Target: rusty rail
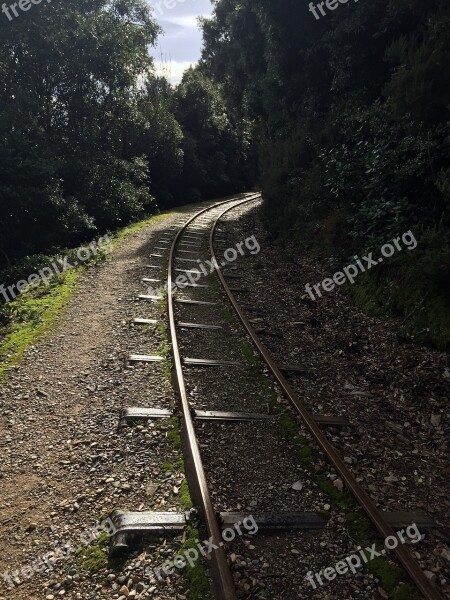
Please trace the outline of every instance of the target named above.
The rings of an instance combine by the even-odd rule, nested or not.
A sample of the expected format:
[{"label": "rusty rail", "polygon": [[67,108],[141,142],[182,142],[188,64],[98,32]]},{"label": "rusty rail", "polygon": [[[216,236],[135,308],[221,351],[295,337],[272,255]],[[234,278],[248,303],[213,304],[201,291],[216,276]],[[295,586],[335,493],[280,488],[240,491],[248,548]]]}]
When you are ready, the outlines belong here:
[{"label": "rusty rail", "polygon": [[[220,268],[217,272],[223,288],[229,299],[239,319],[250,337],[258,352],[284,393],[303,420],[316,441],[329,461],[340,475],[347,487],[364,510],[380,535],[384,538],[395,536],[395,532],[385,519],[366,492],[358,483],[349,469],[324,434],[277,366],[269,351],[261,341],[244,313],[240,307],[228,285]],[[426,600],[442,600],[442,596],[426,577],[417,563],[403,545],[399,545],[392,551],[398,560],[422,594]],[[218,216],[210,233],[210,248],[212,257],[216,258],[214,250],[214,238],[218,224],[225,214],[240,205],[255,199],[248,199],[226,209]]]},{"label": "rusty rail", "polygon": [[[167,301],[172,351],[175,366],[176,384],[180,398],[183,418],[182,429],[186,462],[191,475],[189,480],[190,488],[206,528],[209,537],[218,548],[211,553],[211,569],[214,589],[217,600],[236,600],[235,586],[224,549],[220,530],[209,492],[194,426],[186,390],[176,326],[174,302],[174,295],[172,284],[174,278],[175,256],[179,240],[188,227],[201,215],[220,206],[231,202],[240,204],[244,201],[226,200],[212,205],[202,210],[189,219],[179,230],[173,241],[170,251],[167,284]],[[245,201],[250,201],[247,197]]]}]

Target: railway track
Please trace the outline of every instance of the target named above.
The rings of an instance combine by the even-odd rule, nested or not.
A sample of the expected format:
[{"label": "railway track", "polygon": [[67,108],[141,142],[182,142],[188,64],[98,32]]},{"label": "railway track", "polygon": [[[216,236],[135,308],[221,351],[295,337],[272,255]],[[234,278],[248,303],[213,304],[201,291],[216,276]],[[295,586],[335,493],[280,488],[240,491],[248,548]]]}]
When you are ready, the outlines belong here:
[{"label": "railway track", "polygon": [[[186,290],[195,289],[200,291],[207,286],[202,282],[188,276],[194,272],[201,273],[200,249],[208,234],[210,255],[221,285],[241,324],[273,378],[293,408],[301,418],[328,461],[340,476],[381,537],[395,536],[395,532],[388,520],[378,509],[325,436],[319,419],[308,411],[294,391],[287,378],[271,356],[236,297],[222,269],[227,265],[219,256],[216,246],[218,227],[221,220],[226,214],[242,205],[259,199],[258,193],[210,205],[196,213],[174,230],[172,239],[163,239],[158,250],[168,252],[168,269],[166,283],[166,298],[174,372],[174,384],[179,398],[182,429],[183,449],[190,491],[206,533],[216,548],[209,555],[214,594],[219,600],[233,600],[237,599],[236,588],[222,538],[221,521],[214,506],[209,487],[196,430],[195,419],[212,420],[252,420],[256,415],[193,410],[186,386],[186,370],[192,368],[214,367],[233,368],[235,362],[226,360],[192,359],[183,356],[180,340],[180,332],[184,329],[217,331],[220,336],[220,325],[211,323],[187,322],[177,320],[178,310],[198,306],[208,307],[215,304],[209,300],[180,298],[178,286]],[[185,515],[167,515],[163,516],[116,513],[114,518],[118,531],[114,543],[116,549],[128,545],[127,537],[133,532],[146,531],[160,532],[172,529],[178,532],[185,524]],[[392,552],[426,600],[439,600],[441,596],[403,545],[397,545]],[[122,415],[123,421],[141,418],[165,418],[167,414],[158,410],[143,412],[138,409],[131,409]],[[135,362],[157,362],[161,357],[135,355],[129,358]],[[149,294],[141,298],[158,302],[161,296]],[[153,284],[162,283],[162,277],[146,280]],[[164,258],[164,254],[153,254],[152,260]],[[162,265],[148,265],[152,269],[160,269]],[[136,320],[145,324],[145,318]],[[184,278],[184,284],[179,282]]]}]

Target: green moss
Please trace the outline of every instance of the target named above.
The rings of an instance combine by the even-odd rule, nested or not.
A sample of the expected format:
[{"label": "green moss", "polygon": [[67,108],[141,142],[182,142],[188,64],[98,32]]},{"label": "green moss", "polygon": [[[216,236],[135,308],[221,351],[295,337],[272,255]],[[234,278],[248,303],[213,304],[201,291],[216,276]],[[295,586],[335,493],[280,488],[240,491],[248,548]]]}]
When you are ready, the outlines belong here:
[{"label": "green moss", "polygon": [[[0,307],[0,338],[3,338],[0,344],[0,380],[6,376],[10,368],[21,361],[26,350],[34,344],[54,326],[55,322],[69,302],[76,288],[76,283],[80,275],[88,264],[98,263],[105,260],[106,253],[99,250],[91,259],[78,267],[69,270],[51,280],[48,286],[41,284],[36,287],[30,287],[13,301]],[[149,218],[124,228],[112,236],[112,245],[115,249],[130,235],[139,231],[169,216],[170,212]],[[36,260],[38,265],[51,264],[55,257],[38,256]],[[74,265],[76,252],[74,249],[65,251],[70,263]],[[167,360],[162,364],[166,376],[170,377],[170,365]],[[33,257],[29,257],[24,268],[31,269],[33,264]],[[27,277],[22,272],[18,279]]]},{"label": "green moss", "polygon": [[80,572],[84,572],[88,571],[92,573],[97,573],[108,567],[108,554],[107,554],[109,542],[109,538],[107,532],[102,532],[97,540],[91,545],[77,550],[75,554],[75,563]]},{"label": "green moss", "polygon": [[159,215],[155,215],[149,218],[130,225],[122,229],[115,234],[113,238],[113,244],[114,246],[118,245],[129,236],[139,232],[143,229],[160,221],[168,217],[174,213],[172,212],[165,212]]},{"label": "green moss", "polygon": [[[184,571],[186,577],[189,583],[189,596],[190,600],[211,600],[210,583],[204,566],[201,560],[199,560],[192,566],[187,564]],[[188,527],[186,531],[186,539],[179,551],[179,556],[190,549],[196,549],[199,538],[199,531],[192,527]]]},{"label": "green moss", "polygon": [[252,365],[253,366],[260,364],[260,361],[258,357],[255,353],[252,346],[246,341],[242,341],[241,340],[240,345],[241,352],[246,361]]},{"label": "green moss", "polygon": [[392,592],[390,596],[392,600],[409,600],[414,599],[420,600],[422,597],[418,593],[415,588],[408,584],[404,584],[400,583],[398,587]]},{"label": "green moss", "polygon": [[[366,517],[362,510],[353,497],[347,491],[341,492],[336,488],[324,473],[315,469],[313,453],[306,439],[298,433],[298,426],[294,420],[277,402],[274,406],[272,399],[272,409],[280,413],[279,425],[283,436],[293,445],[300,462],[309,472],[312,478],[323,492],[327,494],[334,505],[344,512],[348,528],[351,536],[361,546],[371,546],[374,540],[378,540],[378,546],[382,547],[382,541],[378,537],[371,523]],[[389,593],[391,597],[400,600],[407,591],[409,600],[419,600],[420,596],[413,586],[405,583],[407,576],[401,568],[392,564],[386,559],[380,557],[367,563],[368,570],[378,578],[382,587]]]},{"label": "green moss", "polygon": [[403,577],[403,571],[398,567],[381,558],[378,557],[367,563],[367,567],[370,572],[380,580],[387,591],[392,592],[401,584]]},{"label": "green moss", "polygon": [[232,325],[235,325],[236,321],[235,317],[233,313],[227,306],[223,306],[221,310],[224,317],[227,322]]},{"label": "green moss", "polygon": [[168,461],[164,461],[161,466],[161,470],[164,472],[170,471],[171,472],[175,472],[178,470],[173,462]]},{"label": "green moss", "polygon": [[[189,585],[189,596],[190,600],[211,600],[210,585],[206,567],[200,558],[193,566],[187,565],[183,571]],[[178,418],[174,417],[169,421],[171,429],[168,433],[167,438],[171,449],[181,451],[181,440],[179,422]],[[189,511],[193,506],[187,480],[183,479],[178,493],[177,500],[182,510]],[[185,541],[180,548],[178,554],[181,555],[190,548],[195,548],[199,538],[199,532],[194,527],[188,527],[185,532]],[[163,471],[170,471],[176,473],[185,473],[184,462],[182,456],[173,462],[165,462],[162,466]]]},{"label": "green moss", "polygon": [[171,428],[167,433],[167,438],[172,448],[177,451],[181,451],[182,447],[179,421],[177,417],[172,417],[169,421],[169,425]]},{"label": "green moss", "polygon": [[80,270],[71,270],[53,279],[49,286],[41,285],[35,288],[31,288],[9,303],[5,309],[10,317],[10,324],[4,327],[1,332],[5,337],[0,345],[0,379],[5,376],[11,366],[20,362],[26,350],[35,343],[40,337],[51,329],[55,321],[72,297]]},{"label": "green moss", "polygon": [[188,479],[184,479],[181,484],[179,492],[178,497],[179,502],[182,508],[187,511],[191,509],[193,505],[188,485],[187,480]]}]

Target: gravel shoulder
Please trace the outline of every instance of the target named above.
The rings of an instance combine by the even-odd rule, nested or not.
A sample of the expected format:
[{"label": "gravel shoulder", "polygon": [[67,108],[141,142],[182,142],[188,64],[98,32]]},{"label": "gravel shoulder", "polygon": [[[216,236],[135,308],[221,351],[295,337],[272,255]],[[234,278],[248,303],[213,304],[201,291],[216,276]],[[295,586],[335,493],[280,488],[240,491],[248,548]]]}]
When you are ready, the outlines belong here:
[{"label": "gravel shoulder", "polygon": [[424,511],[435,521],[437,528],[421,532],[426,536],[414,550],[415,555],[428,577],[434,581],[446,596],[450,597],[450,555],[448,536],[450,500],[448,447],[449,425],[448,401],[450,388],[448,357],[436,351],[400,342],[394,334],[399,325],[393,320],[384,321],[364,315],[340,289],[313,302],[305,293],[305,284],[313,284],[330,276],[320,264],[296,251],[294,259],[268,239],[262,226],[258,210],[245,207],[229,213],[222,228],[231,245],[255,234],[262,249],[256,260],[239,257],[236,265],[242,278],[240,284],[249,293],[237,294],[238,300],[257,309],[259,327],[266,329],[261,338],[279,363],[298,365],[304,373],[288,377],[294,388],[311,413],[348,417],[351,428],[326,429],[326,434],[382,511]]},{"label": "gravel shoulder", "polygon": [[[3,573],[20,570],[59,547],[69,544],[82,551],[81,535],[114,508],[129,510],[176,510],[179,506],[179,487],[185,475],[166,467],[180,459],[180,452],[167,443],[168,421],[118,432],[119,412],[124,406],[155,406],[174,409],[175,401],[170,383],[160,364],[130,367],[126,359],[133,353],[159,353],[164,340],[158,328],[133,328],[129,322],[136,317],[162,319],[161,307],[155,303],[138,301],[137,296],[148,290],[141,278],[155,276],[145,265],[162,234],[200,208],[189,207],[176,211],[124,239],[104,264],[88,267],[79,279],[74,296],[48,336],[27,351],[21,364],[14,369],[8,381],[0,386],[0,444],[3,461],[0,466],[0,552]],[[4,578],[0,578],[0,597],[31,600],[59,597],[87,600],[120,597],[126,586],[131,597],[151,598],[157,590],[154,577],[144,577],[145,565],[158,564],[177,547],[169,538],[142,557],[132,556],[119,572],[111,573],[103,566],[104,548],[99,551],[100,567],[91,573],[78,554],[38,572],[19,572],[20,585],[10,590]],[[181,578],[158,590],[158,599],[185,598],[186,582]],[[161,275],[165,277],[165,263],[161,258]]]}]

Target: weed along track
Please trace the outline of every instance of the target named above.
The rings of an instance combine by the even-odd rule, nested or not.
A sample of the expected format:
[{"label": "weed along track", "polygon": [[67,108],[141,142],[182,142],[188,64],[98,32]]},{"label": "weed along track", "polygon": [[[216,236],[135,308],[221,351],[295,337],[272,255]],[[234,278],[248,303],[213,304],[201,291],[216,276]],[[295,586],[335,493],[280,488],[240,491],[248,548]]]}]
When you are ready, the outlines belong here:
[{"label": "weed along track", "polygon": [[[119,557],[138,544],[145,549],[156,538],[170,534],[180,542],[177,552],[170,554],[151,574],[161,591],[185,575],[189,580],[189,599],[207,599],[210,587],[213,597],[222,600],[242,598],[281,599],[336,597],[340,598],[379,598],[388,592],[394,600],[407,597],[438,600],[441,596],[411,554],[411,547],[420,540],[420,526],[427,527],[418,513],[382,514],[325,435],[325,429],[347,427],[349,422],[338,416],[310,414],[289,382],[289,373],[301,372],[301,366],[277,363],[258,335],[259,309],[244,300],[250,290],[243,287],[236,259],[252,261],[261,249],[256,235],[251,232],[232,246],[222,232],[222,219],[236,209],[260,204],[259,194],[247,194],[207,206],[161,236],[149,260],[143,281],[150,289],[139,297],[142,309],[134,319],[134,327],[158,327],[163,342],[157,352],[145,353],[140,349],[127,358],[134,369],[161,367],[167,378],[171,377],[177,399],[176,409],[150,402],[151,406],[125,406],[120,417],[120,426],[150,424],[154,429],[163,428],[177,458],[166,469],[181,474],[176,490],[179,499],[178,510],[152,512],[116,510],[111,516],[116,530],[111,543],[111,555]],[[152,305],[161,313],[158,319],[145,308]],[[315,573],[310,566],[319,562],[325,568]],[[161,317],[167,309],[167,327]]]}]

